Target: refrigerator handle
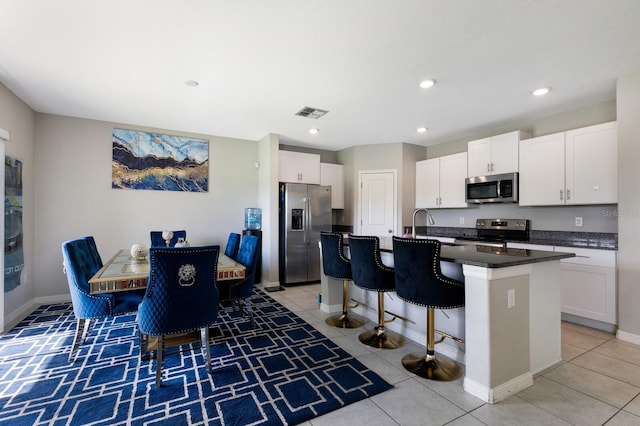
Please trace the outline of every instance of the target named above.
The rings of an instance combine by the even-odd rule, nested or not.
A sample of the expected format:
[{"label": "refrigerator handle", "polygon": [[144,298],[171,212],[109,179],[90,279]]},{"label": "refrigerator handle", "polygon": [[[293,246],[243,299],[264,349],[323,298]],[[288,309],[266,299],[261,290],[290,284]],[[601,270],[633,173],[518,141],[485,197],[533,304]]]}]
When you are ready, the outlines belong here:
[{"label": "refrigerator handle", "polygon": [[305,210],[304,219],[306,223],[304,225],[304,243],[308,245],[309,243],[309,229],[311,225],[311,218],[309,212],[309,197],[304,198],[304,204]]}]

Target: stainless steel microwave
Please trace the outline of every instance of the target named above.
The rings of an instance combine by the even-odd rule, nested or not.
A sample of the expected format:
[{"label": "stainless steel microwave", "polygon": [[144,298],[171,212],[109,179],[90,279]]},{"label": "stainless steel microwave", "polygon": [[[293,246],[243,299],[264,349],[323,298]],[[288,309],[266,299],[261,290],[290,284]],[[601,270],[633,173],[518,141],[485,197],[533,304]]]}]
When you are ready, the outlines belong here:
[{"label": "stainless steel microwave", "polygon": [[518,202],[518,172],[510,173],[466,178],[466,202],[469,203],[513,203]]}]

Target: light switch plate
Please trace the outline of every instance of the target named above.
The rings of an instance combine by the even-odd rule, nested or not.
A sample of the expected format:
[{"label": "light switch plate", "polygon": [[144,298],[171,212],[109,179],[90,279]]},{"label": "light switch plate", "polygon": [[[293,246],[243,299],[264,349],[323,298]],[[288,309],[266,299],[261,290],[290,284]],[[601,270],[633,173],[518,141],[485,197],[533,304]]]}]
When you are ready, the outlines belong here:
[{"label": "light switch plate", "polygon": [[578,227],[582,227],[583,225],[583,218],[581,217],[575,217],[575,226]]}]

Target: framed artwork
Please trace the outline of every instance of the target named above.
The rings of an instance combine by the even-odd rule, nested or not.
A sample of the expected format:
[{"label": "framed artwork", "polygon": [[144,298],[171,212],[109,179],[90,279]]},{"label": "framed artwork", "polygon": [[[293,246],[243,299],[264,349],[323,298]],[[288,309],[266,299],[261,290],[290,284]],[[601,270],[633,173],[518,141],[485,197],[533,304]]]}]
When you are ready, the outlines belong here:
[{"label": "framed artwork", "polygon": [[201,192],[208,192],[208,176],[209,140],[114,128],[112,138],[112,188],[172,191]]},{"label": "framed artwork", "polygon": [[23,233],[22,220],[23,212],[22,189],[22,162],[6,155],[5,160],[5,229],[4,257],[5,268],[4,285],[4,291],[8,292],[19,286],[21,281],[21,273],[24,267],[23,240]]}]

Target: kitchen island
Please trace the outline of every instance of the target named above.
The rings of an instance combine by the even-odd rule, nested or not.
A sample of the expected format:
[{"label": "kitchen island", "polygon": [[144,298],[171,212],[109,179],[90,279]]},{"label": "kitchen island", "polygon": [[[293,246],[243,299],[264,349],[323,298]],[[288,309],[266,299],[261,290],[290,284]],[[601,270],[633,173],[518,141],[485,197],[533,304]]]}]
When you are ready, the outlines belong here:
[{"label": "kitchen island", "polygon": [[[469,244],[442,244],[441,256],[443,274],[465,281],[465,307],[437,313],[435,328],[465,339],[463,344],[437,344],[435,350],[465,364],[464,390],[487,402],[495,403],[533,384],[533,375],[561,362],[561,341],[560,292],[561,280],[560,259],[574,256],[574,254],[523,249],[512,249]],[[398,299],[392,292],[385,297],[385,309],[407,319],[388,323],[387,328],[424,345],[426,333],[426,310]],[[322,276],[322,311],[335,312],[333,301],[341,298],[341,286]],[[354,312],[373,320],[377,317],[376,309],[370,294],[352,285],[350,296],[366,304]],[[393,267],[393,252],[384,249],[382,259],[385,264]]]}]

